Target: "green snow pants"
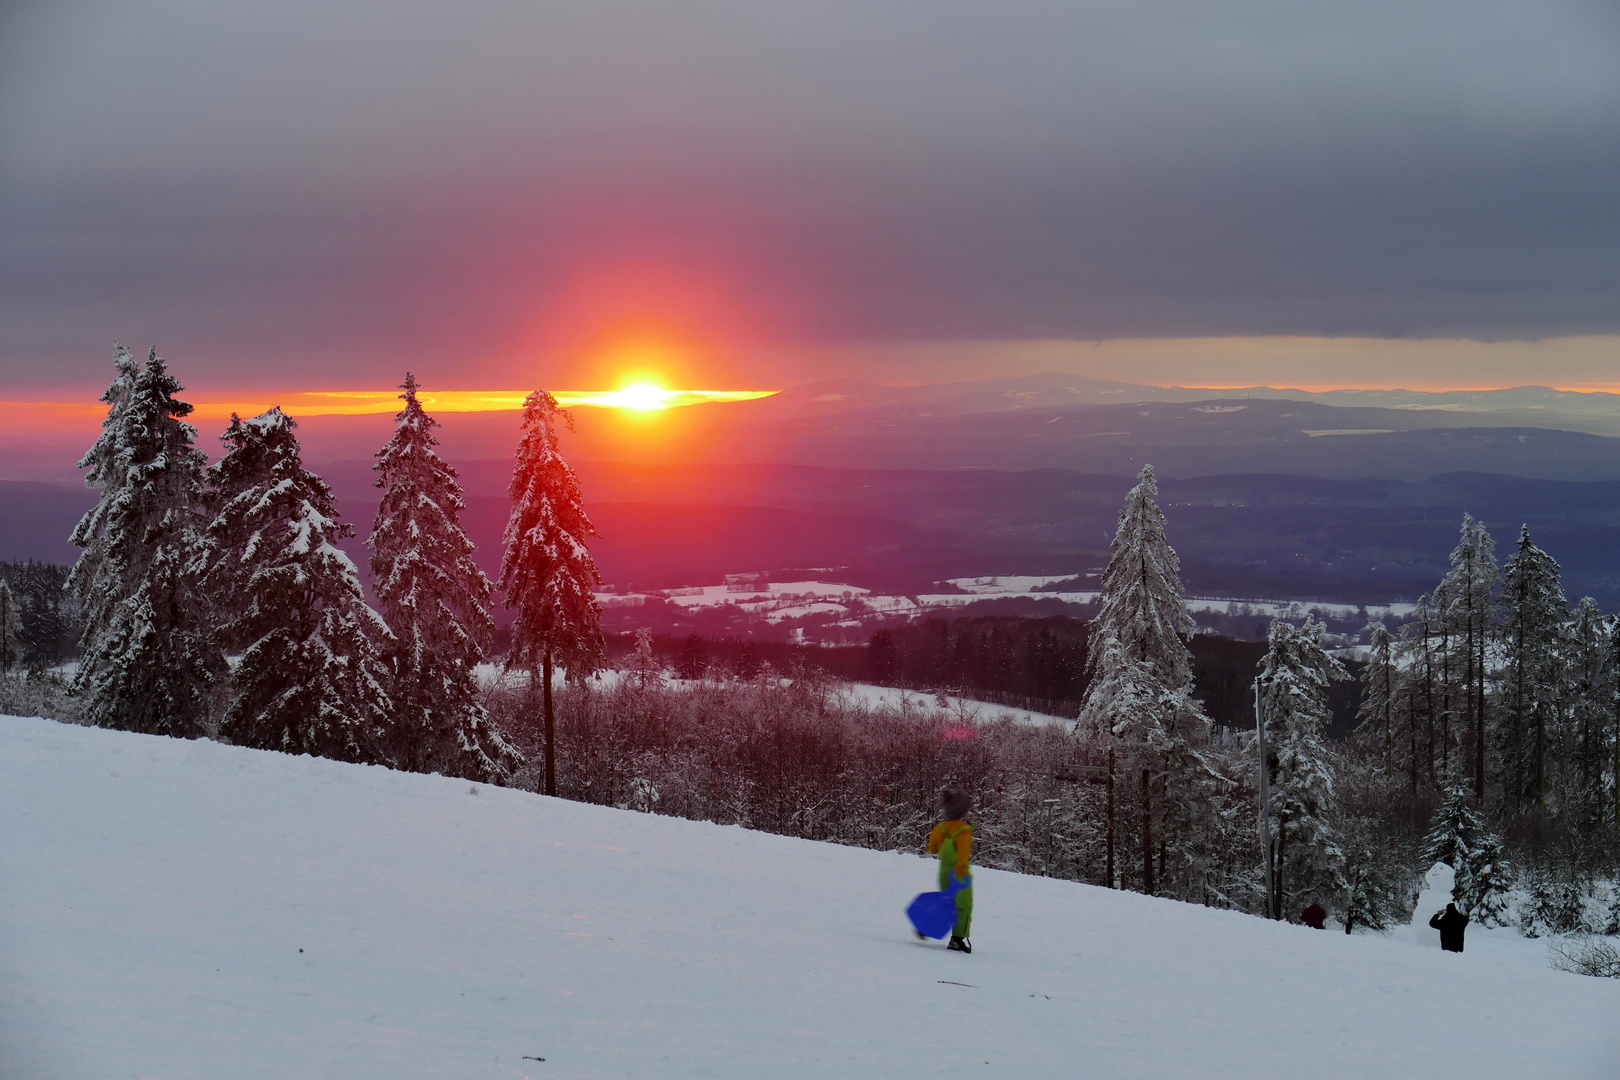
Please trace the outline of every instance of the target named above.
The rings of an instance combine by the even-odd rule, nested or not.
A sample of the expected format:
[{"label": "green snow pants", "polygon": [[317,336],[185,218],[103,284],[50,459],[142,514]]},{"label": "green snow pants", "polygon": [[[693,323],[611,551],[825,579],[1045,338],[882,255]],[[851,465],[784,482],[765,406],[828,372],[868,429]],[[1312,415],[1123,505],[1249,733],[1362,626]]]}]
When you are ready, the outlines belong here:
[{"label": "green snow pants", "polygon": [[[970,886],[959,890],[955,893],[956,921],[952,932],[955,937],[969,938],[970,934],[973,906],[973,888]],[[954,839],[945,839],[939,853],[939,891],[949,891],[956,863],[956,855]]]}]

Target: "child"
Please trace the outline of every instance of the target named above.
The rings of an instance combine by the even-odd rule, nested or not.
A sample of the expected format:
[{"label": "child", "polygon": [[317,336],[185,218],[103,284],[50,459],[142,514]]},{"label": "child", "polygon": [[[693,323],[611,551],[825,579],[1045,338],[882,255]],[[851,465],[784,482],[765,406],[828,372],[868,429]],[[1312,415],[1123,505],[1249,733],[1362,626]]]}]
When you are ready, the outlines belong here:
[{"label": "child", "polygon": [[947,893],[955,888],[956,920],[948,949],[971,954],[970,936],[973,900],[970,862],[972,842],[972,825],[964,821],[971,807],[971,798],[966,792],[947,787],[940,795],[946,820],[933,829],[928,842],[928,852],[939,856],[939,889]]}]

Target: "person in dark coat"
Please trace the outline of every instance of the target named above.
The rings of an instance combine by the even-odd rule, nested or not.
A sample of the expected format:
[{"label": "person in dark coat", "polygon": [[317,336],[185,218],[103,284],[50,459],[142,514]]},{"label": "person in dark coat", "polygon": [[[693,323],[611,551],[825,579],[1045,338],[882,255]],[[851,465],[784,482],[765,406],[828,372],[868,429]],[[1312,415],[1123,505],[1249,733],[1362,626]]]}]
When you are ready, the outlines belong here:
[{"label": "person in dark coat", "polygon": [[1464,931],[1470,920],[1467,915],[1459,911],[1454,903],[1448,903],[1444,911],[1437,911],[1431,919],[1429,925],[1440,931],[1442,950],[1460,953],[1464,951]]},{"label": "person in dark coat", "polygon": [[1318,901],[1314,901],[1302,911],[1301,916],[1302,921],[1306,926],[1320,930],[1325,929],[1326,911]]}]

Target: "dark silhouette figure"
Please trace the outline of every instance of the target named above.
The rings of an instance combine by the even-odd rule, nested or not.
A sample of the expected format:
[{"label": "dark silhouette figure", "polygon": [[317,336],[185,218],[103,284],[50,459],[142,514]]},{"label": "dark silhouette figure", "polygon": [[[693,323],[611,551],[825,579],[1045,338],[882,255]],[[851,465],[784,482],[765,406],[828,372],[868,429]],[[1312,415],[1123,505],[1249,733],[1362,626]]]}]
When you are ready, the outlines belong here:
[{"label": "dark silhouette figure", "polygon": [[1302,921],[1306,926],[1320,930],[1325,929],[1326,910],[1318,902],[1314,901],[1300,913]]},{"label": "dark silhouette figure", "polygon": [[1460,953],[1464,951],[1464,937],[1465,929],[1469,922],[1469,917],[1458,910],[1454,903],[1448,903],[1444,911],[1438,912],[1431,918],[1429,925],[1440,930],[1442,950]]}]

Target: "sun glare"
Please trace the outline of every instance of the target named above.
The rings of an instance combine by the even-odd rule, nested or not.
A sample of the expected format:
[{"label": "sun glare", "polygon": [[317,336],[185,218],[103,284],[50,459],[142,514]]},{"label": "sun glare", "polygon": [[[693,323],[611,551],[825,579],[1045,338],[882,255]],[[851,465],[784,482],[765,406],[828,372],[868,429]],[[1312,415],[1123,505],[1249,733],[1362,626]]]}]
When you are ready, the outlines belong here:
[{"label": "sun glare", "polygon": [[666,408],[673,393],[653,384],[640,383],[624,387],[616,393],[618,407],[638,410],[657,410]]},{"label": "sun glare", "polygon": [[[317,391],[283,392],[253,400],[194,402],[193,420],[216,420],[228,417],[233,412],[249,417],[274,404],[301,416],[391,414],[400,410],[398,390],[379,391]],[[667,389],[651,382],[635,382],[616,390],[553,390],[553,395],[563,408],[584,406],[650,413],[696,404],[746,401],[771,396],[775,391],[697,389],[693,390]],[[528,389],[502,391],[425,390],[419,393],[419,401],[432,412],[521,411]],[[43,417],[104,416],[105,406],[89,403],[31,402],[0,401],[0,407],[10,413]]]}]

